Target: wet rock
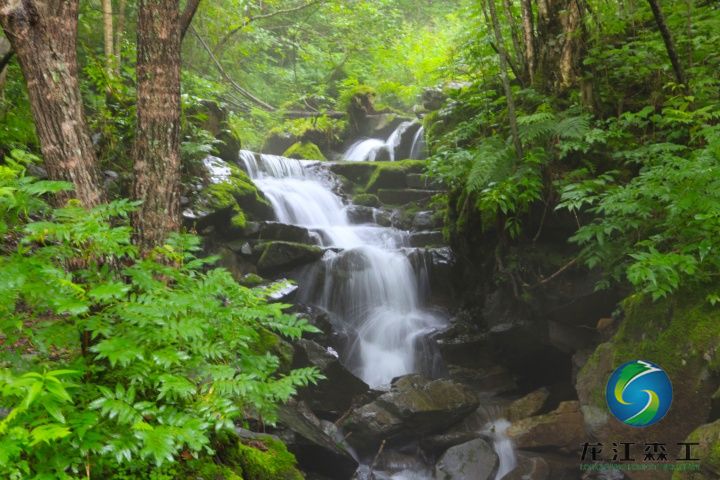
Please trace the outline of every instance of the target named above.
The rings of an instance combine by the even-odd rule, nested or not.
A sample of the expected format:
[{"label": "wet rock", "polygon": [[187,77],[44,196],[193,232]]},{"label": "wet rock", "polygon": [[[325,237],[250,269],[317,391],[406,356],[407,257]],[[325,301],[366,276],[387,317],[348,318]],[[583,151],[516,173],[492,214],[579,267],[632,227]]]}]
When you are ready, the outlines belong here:
[{"label": "wet rock", "polygon": [[406,182],[409,188],[419,189],[423,189],[442,190],[446,188],[443,184],[435,180],[428,178],[423,174],[415,173],[411,173],[407,175]]},{"label": "wet rock", "polygon": [[577,446],[583,443],[589,435],[585,431],[583,415],[580,410],[579,402],[575,401],[568,402],[562,402],[556,410],[547,414],[523,419],[511,425],[507,431],[508,435],[519,449],[551,449],[569,452],[577,451]]},{"label": "wet rock", "polygon": [[262,247],[262,253],[257,263],[258,270],[262,273],[271,273],[286,270],[306,264],[318,260],[323,254],[322,248],[296,243],[279,241],[267,242]]},{"label": "wet rock", "polygon": [[441,245],[445,243],[444,237],[442,231],[422,231],[411,233],[409,241],[411,246],[420,248],[424,247]]},{"label": "wet rock", "polygon": [[[700,472],[677,472],[673,478],[675,480],[708,480],[720,478],[720,420],[707,424],[701,426],[691,433],[685,441],[691,443],[700,443],[692,449],[693,457],[700,459]],[[678,458],[685,458],[684,446],[678,454]]]},{"label": "wet rock", "polygon": [[348,410],[357,396],[367,393],[369,389],[368,385],[349,371],[340,361],[338,354],[332,347],[325,347],[311,340],[301,339],[294,343],[295,350],[294,363],[294,368],[314,366],[327,378],[316,385],[311,385],[300,390],[299,397],[306,401],[313,411],[327,418],[338,418]]},{"label": "wet rock", "polygon": [[381,203],[379,199],[376,195],[369,193],[365,193],[361,194],[358,194],[353,197],[352,200],[355,205],[360,205],[368,207],[373,207],[377,208],[381,206]]},{"label": "wet rock", "polygon": [[499,365],[495,365],[487,368],[467,368],[449,364],[448,369],[450,377],[454,380],[470,387],[474,390],[492,396],[496,396],[513,392],[518,389],[517,383],[510,372],[505,368]]},{"label": "wet rock", "polygon": [[431,433],[450,426],[476,409],[479,403],[476,397],[468,388],[449,380],[429,380],[419,375],[409,375],[398,379],[393,383],[389,392],[383,394],[373,402],[354,410],[342,423],[346,431],[352,432],[348,440],[362,450],[372,450],[384,440],[392,440],[400,438],[416,438],[421,435]]},{"label": "wet rock", "polygon": [[491,350],[485,348],[488,343],[487,334],[471,323],[463,318],[456,318],[449,327],[434,335],[437,344],[442,356],[446,363],[470,368],[481,368],[495,365]]},{"label": "wet rock", "polygon": [[315,244],[314,240],[308,229],[298,226],[269,221],[267,222],[248,222],[242,230],[242,235],[248,238],[252,238],[260,240],[283,241],[307,244]]},{"label": "wet rock", "polygon": [[436,465],[435,470],[435,480],[487,480],[491,479],[498,466],[498,458],[490,444],[482,439],[476,439],[469,442],[452,447],[445,452]]},{"label": "wet rock", "polygon": [[373,223],[375,215],[375,208],[359,205],[350,205],[346,208],[347,216],[351,223],[356,224]]},{"label": "wet rock", "polygon": [[280,422],[288,429],[282,437],[288,448],[296,457],[303,470],[315,472],[337,479],[350,478],[358,467],[358,463],[342,441],[327,432],[322,423],[303,402],[298,402],[293,400],[280,408],[278,414]]},{"label": "wet rock", "polygon": [[546,388],[542,387],[513,402],[507,407],[505,415],[508,420],[513,422],[536,415],[542,411],[546,404],[550,396],[550,391]]},{"label": "wet rock", "polygon": [[430,211],[422,211],[415,214],[412,221],[412,229],[421,231],[424,230],[429,230],[441,227],[442,225],[442,220],[435,216],[434,212]]},{"label": "wet rock", "polygon": [[433,190],[405,189],[379,189],[377,194],[382,203],[394,205],[404,205],[413,202],[427,200],[433,196],[441,192]]},{"label": "wet rock", "polygon": [[517,454],[517,467],[506,475],[502,480],[548,480],[550,477],[550,467],[543,457],[532,456],[521,452]]},{"label": "wet rock", "polygon": [[406,178],[406,171],[389,168],[378,168],[372,178],[371,178],[367,187],[367,191],[371,192],[375,192],[379,189],[403,189],[407,187]]}]

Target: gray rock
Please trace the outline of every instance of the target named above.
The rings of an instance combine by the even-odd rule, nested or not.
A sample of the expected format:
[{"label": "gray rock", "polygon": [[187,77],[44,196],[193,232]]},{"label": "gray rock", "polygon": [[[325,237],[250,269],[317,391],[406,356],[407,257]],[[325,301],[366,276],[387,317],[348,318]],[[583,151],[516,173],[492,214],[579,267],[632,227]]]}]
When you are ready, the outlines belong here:
[{"label": "gray rock", "polygon": [[432,179],[426,178],[424,174],[410,173],[407,177],[406,181],[409,188],[420,189],[426,189],[441,190],[446,189],[444,185],[437,181]]},{"label": "gray rock", "polygon": [[374,216],[375,209],[371,207],[359,205],[349,205],[346,210],[350,222],[355,224],[372,223],[375,221]]},{"label": "gray rock", "polygon": [[449,380],[429,380],[419,375],[414,374],[397,379],[392,385],[390,391],[383,394],[374,401],[354,410],[342,423],[343,428],[350,434],[349,442],[361,450],[372,451],[384,440],[392,440],[404,438],[414,438],[449,427],[476,409],[479,403],[476,397],[468,388]]},{"label": "gray rock", "polygon": [[518,453],[517,458],[518,464],[516,468],[505,476],[502,480],[548,480],[550,477],[550,467],[546,461],[541,457],[533,456],[523,453]]},{"label": "gray rock", "polygon": [[435,480],[487,480],[491,479],[498,466],[498,458],[493,449],[487,442],[481,439],[477,439],[449,448],[436,464],[435,473]]},{"label": "gray rock", "polygon": [[379,189],[377,194],[379,198],[384,204],[399,205],[404,205],[411,202],[427,200],[436,194],[441,193],[441,192],[433,190],[405,189]]},{"label": "gray rock", "polygon": [[411,233],[409,241],[412,247],[416,247],[420,248],[424,247],[441,245],[445,243],[444,237],[442,231],[423,231]]},{"label": "gray rock", "polygon": [[294,343],[295,353],[293,366],[297,368],[311,366],[315,367],[327,378],[316,385],[311,385],[299,391],[299,397],[309,404],[312,410],[325,417],[338,418],[350,408],[355,398],[368,392],[369,386],[349,371],[341,362],[334,350],[307,339],[300,339]]},{"label": "gray rock", "polygon": [[323,429],[322,423],[303,402],[297,402],[293,400],[280,408],[278,414],[280,421],[291,432],[283,436],[283,440],[287,444],[288,448],[296,457],[300,465],[304,470],[317,472],[333,478],[350,478],[358,467],[358,463],[345,445],[341,440],[330,435]]},{"label": "gray rock", "polygon": [[439,222],[434,216],[433,212],[429,211],[421,211],[416,214],[413,218],[412,223],[412,228],[416,230],[429,230],[440,227],[442,222]]},{"label": "gray rock", "polygon": [[262,273],[271,273],[289,269],[318,260],[323,255],[323,250],[319,247],[290,242],[273,241],[262,245],[262,253],[257,263],[258,270]]},{"label": "gray rock", "polygon": [[514,422],[540,413],[545,406],[549,398],[550,394],[547,388],[543,387],[532,392],[512,402],[507,408],[505,416],[509,421]]}]

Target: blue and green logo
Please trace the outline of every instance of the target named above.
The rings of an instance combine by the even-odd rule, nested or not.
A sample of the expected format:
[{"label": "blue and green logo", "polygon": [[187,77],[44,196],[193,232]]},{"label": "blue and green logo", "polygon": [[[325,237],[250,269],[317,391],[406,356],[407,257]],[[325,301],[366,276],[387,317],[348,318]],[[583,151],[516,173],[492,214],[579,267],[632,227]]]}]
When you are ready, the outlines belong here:
[{"label": "blue and green logo", "polygon": [[606,386],[606,400],[611,413],[619,420],[628,425],[635,427],[646,427],[656,423],[664,417],[671,406],[673,393],[671,382],[664,370],[652,362],[641,360],[635,360],[622,365],[613,372]]}]

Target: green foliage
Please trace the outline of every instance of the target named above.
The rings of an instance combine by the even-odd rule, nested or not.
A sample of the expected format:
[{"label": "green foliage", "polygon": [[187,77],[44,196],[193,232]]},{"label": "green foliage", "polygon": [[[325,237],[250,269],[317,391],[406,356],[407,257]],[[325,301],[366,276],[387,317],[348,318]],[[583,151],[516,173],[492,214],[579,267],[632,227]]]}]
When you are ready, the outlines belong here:
[{"label": "green foliage", "polygon": [[268,421],[274,420],[274,405],[288,399],[298,387],[318,380],[314,369],[301,369],[278,375],[279,359],[262,347],[267,331],[294,338],[314,329],[305,322],[283,312],[285,305],[267,303],[265,290],[251,290],[237,284],[226,270],[210,268],[214,259],[197,258],[198,238],[178,235],[143,259],[132,244],[126,218],[135,205],[123,199],[88,211],[73,202],[54,210],[43,201],[46,193],[69,187],[61,183],[36,181],[25,175],[21,163],[8,158],[0,173],[3,237],[0,265],[0,324],[5,344],[16,347],[0,352],[0,405],[10,412],[0,423],[0,475],[4,478],[75,478],[91,467],[96,476],[109,479],[120,465],[163,465],[182,456],[204,457],[212,453],[215,433],[233,430],[235,420],[247,415],[259,416]]},{"label": "green foliage", "polygon": [[236,454],[238,464],[242,466],[243,477],[247,480],[303,480],[303,476],[297,469],[294,456],[288,451],[284,444],[270,437],[265,437],[260,441],[253,441],[253,445],[247,445],[243,443],[238,443]]}]

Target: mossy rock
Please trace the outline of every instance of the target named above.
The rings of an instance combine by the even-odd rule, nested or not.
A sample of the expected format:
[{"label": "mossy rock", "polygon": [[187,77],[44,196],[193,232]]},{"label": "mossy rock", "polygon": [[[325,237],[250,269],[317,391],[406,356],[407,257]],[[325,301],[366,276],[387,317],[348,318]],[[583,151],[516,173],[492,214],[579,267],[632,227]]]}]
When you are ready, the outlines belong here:
[{"label": "mossy rock", "polygon": [[283,153],[283,156],[289,158],[305,160],[326,160],[326,158],[316,144],[307,141],[305,142],[296,142]]},{"label": "mossy rock", "polygon": [[[720,419],[715,422],[703,425],[691,433],[685,441],[689,443],[699,443],[692,450],[693,458],[700,458],[700,471],[690,472],[675,472],[672,478],[674,480],[714,480],[720,478]],[[686,454],[682,451],[678,454],[681,458]]]},{"label": "mossy rock", "polygon": [[294,350],[292,345],[284,340],[278,335],[264,328],[258,329],[258,339],[253,348],[254,353],[261,355],[269,353],[277,357],[280,362],[280,371],[289,371],[290,367],[292,363]]},{"label": "mossy rock", "polygon": [[323,255],[323,250],[316,246],[291,242],[277,241],[263,243],[260,247],[262,251],[257,266],[261,273],[266,272],[275,272],[294,268],[317,260]]},{"label": "mossy rock", "polygon": [[256,287],[266,283],[266,280],[262,277],[256,274],[252,273],[248,273],[243,276],[236,281],[241,285],[250,288]]},{"label": "mossy rock", "polygon": [[424,169],[427,163],[423,161],[413,160],[404,160],[393,162],[373,162],[376,168],[370,177],[365,187],[365,191],[374,193],[381,189],[401,189],[407,187],[406,176],[409,173],[421,173]]},{"label": "mossy rock", "polygon": [[369,207],[373,207],[377,208],[381,206],[381,203],[377,195],[373,194],[364,193],[362,194],[358,194],[352,197],[352,202],[357,205]]},{"label": "mossy rock", "polygon": [[283,443],[269,436],[265,437],[260,436],[257,440],[248,441],[247,443],[239,442],[236,451],[233,455],[233,460],[242,468],[243,480],[303,480],[303,476],[296,466],[296,460],[293,454],[289,452]]},{"label": "mossy rock", "polygon": [[[626,441],[643,441],[648,438],[671,445],[682,441],[693,429],[706,422],[711,409],[711,397],[720,384],[720,311],[706,302],[706,292],[684,292],[656,302],[637,295],[623,301],[625,316],[618,331],[610,341],[599,346],[577,375],[576,387],[588,428],[598,438],[622,437]],[[604,389],[611,373],[622,364],[634,360],[648,360],[661,366],[668,374],[673,385],[673,403],[666,417],[657,423],[642,429],[629,428],[611,416],[606,405]]]},{"label": "mossy rock", "polygon": [[235,165],[228,164],[231,174],[226,180],[209,185],[202,193],[202,200],[206,208],[216,213],[221,212],[230,212],[230,223],[233,227],[242,228],[246,225],[248,219],[260,220],[272,217],[273,213],[271,205],[264,197],[245,172]]}]

